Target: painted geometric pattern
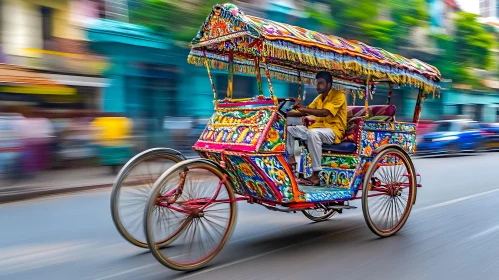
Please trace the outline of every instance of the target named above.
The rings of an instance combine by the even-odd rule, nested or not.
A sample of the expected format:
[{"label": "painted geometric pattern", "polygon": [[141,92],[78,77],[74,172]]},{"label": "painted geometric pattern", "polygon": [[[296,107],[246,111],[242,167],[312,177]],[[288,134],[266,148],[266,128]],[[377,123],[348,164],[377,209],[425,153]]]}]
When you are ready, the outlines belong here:
[{"label": "painted geometric pattern", "polygon": [[351,180],[356,172],[352,170],[345,170],[334,168],[325,167],[320,173],[320,180],[321,186],[328,187],[333,187],[342,189],[346,189],[350,188]]},{"label": "painted geometric pattern", "polygon": [[[234,171],[235,168],[231,166],[227,166],[229,167],[225,169],[228,172],[235,189],[233,190],[238,194],[244,195],[248,193],[247,192],[243,186],[242,184],[242,180],[238,177]],[[209,159],[216,162],[220,164],[221,160],[221,156],[219,153],[209,152],[200,152],[203,153],[205,158]],[[230,165],[230,161],[225,164]]]},{"label": "painted geometric pattern", "polygon": [[278,197],[273,190],[265,181],[259,174],[251,164],[247,162],[240,156],[232,155],[228,155],[227,158],[230,162],[232,167],[236,168],[235,172],[242,180],[242,182],[247,189],[250,195],[254,197],[262,198],[274,201],[278,201]]},{"label": "painted geometric pattern", "polygon": [[360,157],[346,156],[337,156],[325,154],[323,154],[322,157],[322,161],[321,165],[325,167],[325,166],[329,167],[345,169],[356,169],[360,161]]},{"label": "painted geometric pattern", "polygon": [[356,193],[361,186],[362,184],[365,173],[366,173],[371,161],[372,161],[372,158],[368,157],[366,158],[362,158],[360,163],[356,171],[355,172],[353,181],[352,185],[350,189],[351,189],[353,193]]},{"label": "painted geometric pattern", "polygon": [[[214,46],[213,42],[220,42],[250,34],[254,37],[261,39],[267,49],[271,46],[281,49],[298,52],[303,55],[311,53],[318,57],[332,56],[331,50],[336,54],[345,54],[356,60],[370,63],[372,67],[378,68],[387,65],[392,65],[399,69],[406,69],[413,74],[419,74],[420,79],[428,80],[422,74],[428,75],[439,80],[440,74],[437,69],[416,59],[408,59],[399,55],[388,52],[382,49],[372,47],[360,42],[348,41],[342,38],[317,32],[286,24],[246,15],[233,4],[223,4],[214,6],[213,11],[207,19],[192,42],[193,46]],[[296,64],[300,57],[288,58]],[[277,57],[286,58],[285,53]],[[313,46],[308,48],[303,46]]]},{"label": "painted geometric pattern", "polygon": [[266,176],[269,181],[273,182],[276,188],[280,190],[283,198],[282,201],[287,202],[294,200],[292,182],[290,176],[286,170],[283,164],[277,156],[251,156],[250,158],[251,162],[257,166]]},{"label": "painted geometric pattern", "polygon": [[314,187],[300,186],[300,190],[305,193],[305,198],[306,202],[317,202],[328,201],[341,200],[345,200],[349,199],[353,197],[353,192],[348,189],[329,189],[325,190],[321,187]]},{"label": "painted geometric pattern", "polygon": [[200,142],[227,144],[234,144],[255,145],[271,118],[273,113],[271,109],[267,109],[253,110],[247,109],[224,111],[222,110],[215,112],[206,128],[199,138]]},{"label": "painted geometric pattern", "polygon": [[391,131],[397,131],[402,132],[415,133],[416,131],[416,125],[411,123],[399,123],[377,122],[370,122],[368,121],[364,123],[364,129],[367,130]]},{"label": "painted geometric pattern", "polygon": [[276,121],[274,121],[261,148],[261,151],[266,152],[285,152],[285,119],[280,115],[278,115]]},{"label": "painted geometric pattern", "polygon": [[361,140],[362,144],[361,149],[361,156],[371,156],[372,152],[379,147],[388,144],[395,144],[401,147],[411,155],[415,150],[416,144],[416,133],[403,133],[384,131],[362,131]]},{"label": "painted geometric pattern", "polygon": [[312,166],[312,162],[311,157],[306,147],[302,146],[301,148],[300,161],[299,169],[299,173],[303,174],[304,177],[307,178],[311,176],[313,172]]}]

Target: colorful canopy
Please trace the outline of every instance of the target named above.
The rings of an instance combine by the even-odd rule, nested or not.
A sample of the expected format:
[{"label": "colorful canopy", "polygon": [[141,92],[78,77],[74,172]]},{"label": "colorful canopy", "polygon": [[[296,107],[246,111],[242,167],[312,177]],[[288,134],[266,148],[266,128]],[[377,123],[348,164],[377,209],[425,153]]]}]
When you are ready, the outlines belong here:
[{"label": "colorful canopy", "polygon": [[355,41],[351,41],[294,26],[246,15],[233,4],[224,4],[215,6],[196,36],[191,43],[192,48],[188,60],[191,64],[204,65],[205,54],[212,67],[227,69],[229,49],[233,49],[234,54],[235,72],[254,73],[254,58],[259,57],[267,63],[272,76],[280,80],[295,82],[312,79],[315,73],[322,70],[330,71],[335,77],[363,84],[369,76],[372,81],[388,81],[398,84],[406,84],[421,87],[427,92],[436,90],[441,77],[438,69],[417,59],[410,59]]}]

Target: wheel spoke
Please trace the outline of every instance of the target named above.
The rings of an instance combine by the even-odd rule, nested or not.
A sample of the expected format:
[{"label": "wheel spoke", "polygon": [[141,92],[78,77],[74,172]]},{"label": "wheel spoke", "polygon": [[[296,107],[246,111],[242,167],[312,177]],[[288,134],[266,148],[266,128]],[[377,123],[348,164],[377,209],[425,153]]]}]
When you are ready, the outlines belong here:
[{"label": "wheel spoke", "polygon": [[[213,258],[227,240],[228,235],[231,231],[234,220],[234,197],[232,191],[224,184],[220,185],[223,174],[207,164],[201,163],[191,165],[187,164],[181,165],[175,170],[171,170],[169,174],[165,174],[161,182],[156,184],[172,185],[172,181],[180,182],[180,173],[184,172],[185,179],[182,192],[176,201],[175,206],[189,212],[189,214],[181,214],[182,219],[175,218],[176,210],[171,208],[165,208],[168,214],[161,218],[167,221],[166,232],[174,237],[170,239],[168,248],[162,249],[157,246],[152,248],[153,254],[162,264],[174,269],[184,269],[189,270]],[[152,214],[148,214],[147,219],[146,233],[149,239],[153,238],[156,233],[155,229],[164,226],[150,218]],[[218,201],[210,203],[216,199]],[[189,217],[187,221],[184,217]],[[223,202],[219,200],[228,200]],[[150,204],[148,209],[152,207]]]},{"label": "wheel spoke", "polygon": [[397,232],[408,217],[407,213],[411,208],[412,195],[414,190],[412,183],[415,176],[410,166],[410,159],[397,150],[388,148],[379,155],[371,164],[370,173],[366,174],[366,178],[374,178],[386,189],[386,193],[382,193],[378,190],[369,189],[363,190],[363,198],[366,202],[363,203],[364,212],[370,228],[377,234],[383,236],[388,236]]}]

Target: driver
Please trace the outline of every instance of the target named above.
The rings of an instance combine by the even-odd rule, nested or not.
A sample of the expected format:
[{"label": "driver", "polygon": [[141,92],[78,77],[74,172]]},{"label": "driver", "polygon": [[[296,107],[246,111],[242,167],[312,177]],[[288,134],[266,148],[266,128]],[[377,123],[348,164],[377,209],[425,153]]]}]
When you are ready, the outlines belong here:
[{"label": "driver", "polygon": [[295,104],[296,111],[289,111],[286,116],[291,117],[315,116],[315,123],[307,128],[303,125],[297,126],[288,126],[287,129],[286,149],[288,153],[288,162],[294,169],[296,165],[296,160],[294,154],[295,138],[307,141],[308,150],[311,156],[313,173],[311,177],[297,181],[299,184],[303,184],[311,186],[319,186],[320,182],[319,173],[322,169],[321,165],[322,149],[322,144],[336,144],[340,143],[344,136],[346,130],[347,120],[347,106],[345,94],[340,91],[332,89],[332,77],[330,73],[326,71],[322,71],[316,74],[317,91],[319,94],[311,104],[307,107],[303,106],[299,100]]}]

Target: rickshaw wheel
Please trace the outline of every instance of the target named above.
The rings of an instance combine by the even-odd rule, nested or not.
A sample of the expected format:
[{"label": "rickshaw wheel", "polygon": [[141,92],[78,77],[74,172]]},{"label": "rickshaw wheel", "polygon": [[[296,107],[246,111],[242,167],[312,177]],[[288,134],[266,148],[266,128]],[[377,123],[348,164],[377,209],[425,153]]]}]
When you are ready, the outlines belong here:
[{"label": "rickshaw wheel", "polygon": [[[156,259],[162,264],[171,269],[185,271],[195,270],[203,266],[213,259],[221,250],[231,235],[236,219],[236,203],[232,183],[224,170],[216,164],[208,160],[202,159],[192,159],[177,164],[164,173],[156,182],[144,212],[144,229],[149,247]],[[162,247],[161,243],[165,236],[163,232],[169,230],[174,233],[171,238],[171,242],[167,248]]]},{"label": "rickshaw wheel", "polygon": [[408,218],[416,197],[416,174],[415,169],[410,158],[401,148],[395,147],[388,147],[381,151],[374,159],[370,165],[365,175],[362,190],[362,208],[364,217],[367,224],[371,231],[381,237],[388,237],[397,233],[403,226]]},{"label": "rickshaw wheel", "polygon": [[327,209],[329,210],[321,209],[311,209],[309,210],[303,210],[302,213],[309,219],[313,221],[318,222],[325,221],[331,218],[337,212],[333,209]]},{"label": "rickshaw wheel", "polygon": [[[124,239],[136,246],[144,248],[148,247],[143,230],[143,210],[145,206],[151,190],[154,183],[160,175],[172,165],[185,159],[181,153],[172,149],[164,148],[154,148],[145,151],[137,155],[127,162],[118,175],[113,186],[111,196],[111,212],[113,221],[118,231]],[[168,239],[163,243],[167,244]]]}]

